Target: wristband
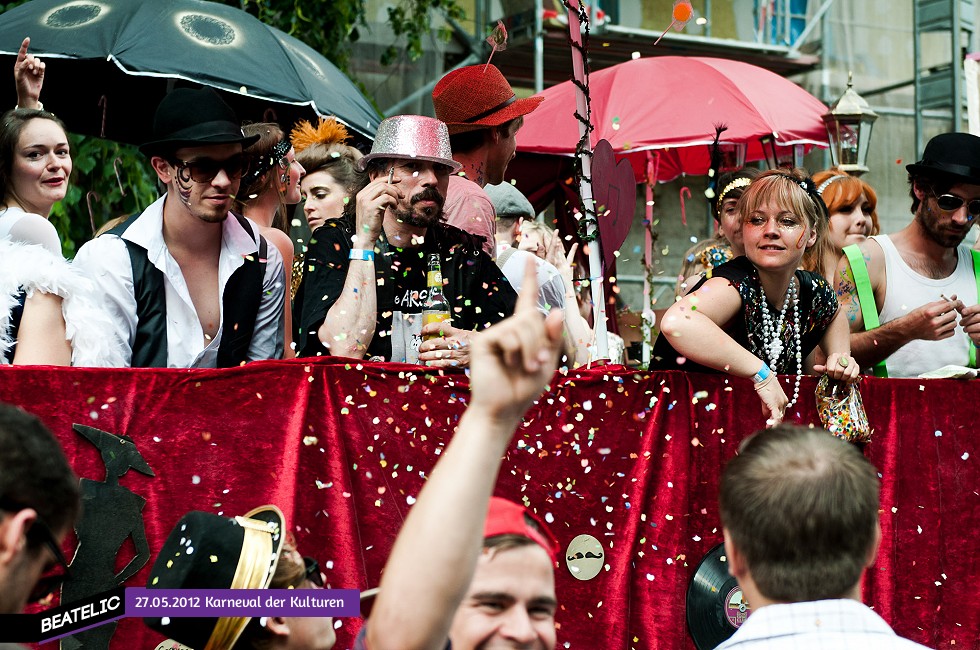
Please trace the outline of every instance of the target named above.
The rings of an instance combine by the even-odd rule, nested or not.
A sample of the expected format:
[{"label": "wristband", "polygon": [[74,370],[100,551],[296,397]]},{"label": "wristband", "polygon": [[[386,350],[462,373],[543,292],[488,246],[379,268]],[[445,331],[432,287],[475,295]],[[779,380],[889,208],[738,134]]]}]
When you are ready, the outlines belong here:
[{"label": "wristband", "polygon": [[375,254],[373,250],[361,249],[354,248],[350,250],[349,257],[350,260],[372,261],[373,262],[375,258]]},{"label": "wristband", "polygon": [[753,382],[757,384],[764,381],[771,375],[771,371],[767,364],[763,362],[762,366],[758,372],[753,376]]}]

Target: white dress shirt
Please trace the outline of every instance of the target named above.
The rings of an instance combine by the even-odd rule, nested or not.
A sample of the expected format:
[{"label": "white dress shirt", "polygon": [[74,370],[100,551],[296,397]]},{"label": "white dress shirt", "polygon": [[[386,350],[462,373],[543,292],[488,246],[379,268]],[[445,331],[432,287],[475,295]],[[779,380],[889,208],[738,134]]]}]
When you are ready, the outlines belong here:
[{"label": "white dress shirt", "polygon": [[770,605],[754,610],[733,636],[715,649],[721,650],[921,650],[925,647],[896,635],[884,620],[864,604],[851,599],[836,599],[798,603]]},{"label": "white dress shirt", "polygon": [[[163,235],[163,208],[166,197],[162,197],[147,208],[123,234],[124,238],[146,249],[148,261],[163,273],[166,298],[167,322],[168,368],[216,367],[218,351],[222,336],[224,303],[221,299],[222,321],[214,338],[205,344],[205,335],[180,267],[167,248]],[[72,263],[84,270],[96,283],[101,293],[99,297],[115,326],[107,335],[115,338],[126,351],[126,365],[130,365],[138,320],[132,268],[126,244],[117,235],[102,235],[82,246]],[[285,284],[282,258],[275,246],[269,244],[261,298],[252,339],[247,356],[249,360],[281,358],[283,353]],[[244,264],[244,256],[256,254],[259,226],[250,221],[255,238],[250,237],[231,213],[223,223],[221,250],[218,267],[219,297],[224,295],[225,286],[233,273]]]}]

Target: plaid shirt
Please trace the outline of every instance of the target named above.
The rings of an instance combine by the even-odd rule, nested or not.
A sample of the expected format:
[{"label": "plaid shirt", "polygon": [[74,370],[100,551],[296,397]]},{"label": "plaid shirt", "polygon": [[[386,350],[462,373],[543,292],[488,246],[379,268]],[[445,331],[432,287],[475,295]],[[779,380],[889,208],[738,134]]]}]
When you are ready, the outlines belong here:
[{"label": "plaid shirt", "polygon": [[848,598],[787,604],[770,605],[755,610],[729,640],[718,646],[716,650],[820,650],[920,650],[926,647],[898,636],[883,619],[862,603]]}]

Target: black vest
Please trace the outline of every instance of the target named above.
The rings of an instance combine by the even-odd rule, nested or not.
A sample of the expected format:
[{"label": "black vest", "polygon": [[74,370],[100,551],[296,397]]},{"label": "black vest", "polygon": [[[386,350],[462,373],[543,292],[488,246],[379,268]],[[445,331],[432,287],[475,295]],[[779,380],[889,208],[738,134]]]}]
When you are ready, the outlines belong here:
[{"label": "black vest", "polygon": [[[243,265],[232,274],[227,283],[222,298],[222,339],[218,349],[217,364],[219,368],[239,366],[246,361],[261,298],[267,255],[267,241],[260,235],[258,255],[245,256]],[[131,262],[137,311],[137,326],[131,361],[131,367],[167,367],[168,358],[166,304],[163,273],[148,261],[146,249],[126,239],[122,239],[128,250]],[[140,215],[138,214],[106,232],[120,237]],[[232,213],[246,232],[254,239],[254,233],[248,221],[238,213]]]}]

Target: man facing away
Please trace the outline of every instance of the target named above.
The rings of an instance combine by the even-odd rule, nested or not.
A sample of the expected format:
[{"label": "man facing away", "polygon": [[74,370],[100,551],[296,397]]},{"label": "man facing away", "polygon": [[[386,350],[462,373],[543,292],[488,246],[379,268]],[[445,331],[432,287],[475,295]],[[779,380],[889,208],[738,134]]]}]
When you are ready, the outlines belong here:
[{"label": "man facing away", "polygon": [[57,440],[39,419],[13,406],[0,403],[0,614],[13,614],[21,612],[26,604],[42,600],[59,587],[61,582],[68,574],[68,567],[60,546],[71,529],[80,508],[80,495],[77,478],[71,469]]},{"label": "man facing away", "polygon": [[136,367],[233,367],[252,360],[282,358],[284,343],[284,302],[286,291],[282,259],[275,246],[268,245],[254,222],[229,211],[247,163],[242,151],[259,137],[245,137],[232,109],[212,89],[175,89],[162,100],[155,114],[152,141],[140,146],[167,192],[144,212],[82,246],[73,263],[85,270],[102,288],[102,305],[115,323],[108,334],[123,352],[120,365]]},{"label": "man facing away", "polygon": [[523,116],[535,110],[544,98],[538,97],[517,99],[514,91],[497,68],[492,65],[476,65],[456,69],[446,74],[434,87],[432,97],[436,117],[447,124],[454,158],[462,167],[462,173],[451,176],[444,210],[449,224],[484,238],[483,249],[493,257],[495,253],[495,216],[491,200],[483,190],[486,185],[503,183],[506,169],[516,153],[516,134],[523,123]]},{"label": "man facing away", "polygon": [[838,297],[850,321],[852,354],[863,367],[876,366],[875,373],[883,376],[886,361],[889,377],[912,377],[948,365],[977,367],[975,344],[980,344],[980,312],[977,275],[969,247],[962,243],[980,213],[980,137],[964,133],[945,133],[930,139],[919,162],[907,166],[914,218],[910,224],[895,234],[873,236],[855,248],[847,247],[835,273]]},{"label": "man facing away", "polygon": [[718,650],[832,648],[836,650],[911,649],[924,647],[895,635],[887,623],[860,601],[861,577],[875,559],[882,536],[878,520],[879,483],[875,469],[856,447],[820,429],[781,425],[748,438],[723,472],[720,488],[720,511],[729,571],[736,579],[753,611],[744,623]]},{"label": "man facing away", "polygon": [[[452,158],[445,124],[433,118],[403,114],[382,121],[371,151],[357,163],[366,170],[370,181],[347,206],[344,216],[319,227],[307,250],[302,303],[295,306],[299,328],[300,356],[327,355],[424,364],[437,367],[460,368],[469,367],[471,334],[511,315],[517,296],[489,255],[482,251],[477,238],[443,222],[443,206],[450,173],[460,167]],[[423,326],[422,313],[428,290],[427,281],[428,263],[434,255],[439,261],[444,293],[452,323],[436,322]]]}]

